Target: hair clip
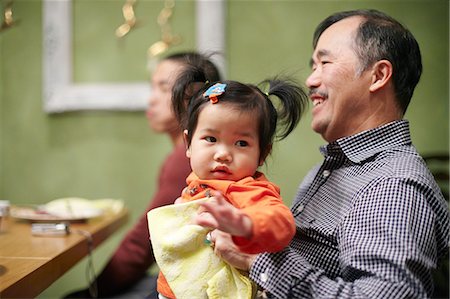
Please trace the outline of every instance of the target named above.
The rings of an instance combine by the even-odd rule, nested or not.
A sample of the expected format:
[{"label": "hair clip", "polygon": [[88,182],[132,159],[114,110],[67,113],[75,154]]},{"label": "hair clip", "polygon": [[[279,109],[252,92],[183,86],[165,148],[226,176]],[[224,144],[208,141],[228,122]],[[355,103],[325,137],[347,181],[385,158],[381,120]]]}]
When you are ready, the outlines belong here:
[{"label": "hair clip", "polygon": [[207,89],[203,94],[204,97],[209,99],[210,100],[212,104],[214,104],[218,102],[218,98],[217,97],[223,94],[227,85],[222,83],[217,83]]}]

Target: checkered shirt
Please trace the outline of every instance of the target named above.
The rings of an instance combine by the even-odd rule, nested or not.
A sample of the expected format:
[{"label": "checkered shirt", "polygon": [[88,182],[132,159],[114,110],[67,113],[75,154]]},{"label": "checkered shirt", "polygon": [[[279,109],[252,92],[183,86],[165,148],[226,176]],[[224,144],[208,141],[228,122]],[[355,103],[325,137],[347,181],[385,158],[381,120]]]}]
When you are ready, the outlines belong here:
[{"label": "checkered shirt", "polygon": [[406,120],[401,120],[352,136],[340,139],[321,148],[325,160],[307,175],[300,186],[292,207],[297,227],[296,235],[289,246],[281,252],[260,254],[251,267],[250,276],[265,292],[269,298],[426,298],[432,295],[433,287],[431,269],[436,267],[439,257],[448,251],[449,239],[449,212],[448,205],[428,168],[411,143],[409,125]]}]

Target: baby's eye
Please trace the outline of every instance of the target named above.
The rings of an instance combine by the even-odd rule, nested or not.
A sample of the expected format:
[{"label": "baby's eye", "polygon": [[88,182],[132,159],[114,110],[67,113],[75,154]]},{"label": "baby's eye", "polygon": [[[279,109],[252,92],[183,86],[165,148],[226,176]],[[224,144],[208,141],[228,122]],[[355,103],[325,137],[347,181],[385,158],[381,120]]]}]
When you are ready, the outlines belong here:
[{"label": "baby's eye", "polygon": [[248,146],[248,142],[246,141],[240,140],[236,142],[236,145],[241,147],[245,147]]},{"label": "baby's eye", "polygon": [[209,142],[213,143],[217,141],[215,137],[210,136],[206,136],[204,139],[208,142]]}]

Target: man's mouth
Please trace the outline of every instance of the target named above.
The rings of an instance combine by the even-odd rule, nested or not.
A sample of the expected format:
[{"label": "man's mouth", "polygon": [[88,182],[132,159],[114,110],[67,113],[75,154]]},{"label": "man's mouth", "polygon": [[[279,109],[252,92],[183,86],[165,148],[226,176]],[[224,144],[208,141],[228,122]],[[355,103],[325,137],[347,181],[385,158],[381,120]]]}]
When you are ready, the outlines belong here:
[{"label": "man's mouth", "polygon": [[310,89],[309,95],[314,107],[316,107],[324,103],[327,98],[328,97],[326,93],[320,92],[316,89],[312,89],[311,91]]},{"label": "man's mouth", "polygon": [[315,107],[323,103],[325,101],[321,98],[314,98],[316,99],[312,99],[313,103],[314,108]]},{"label": "man's mouth", "polygon": [[149,110],[147,110],[146,113],[147,118],[153,118],[154,114],[153,111]]}]

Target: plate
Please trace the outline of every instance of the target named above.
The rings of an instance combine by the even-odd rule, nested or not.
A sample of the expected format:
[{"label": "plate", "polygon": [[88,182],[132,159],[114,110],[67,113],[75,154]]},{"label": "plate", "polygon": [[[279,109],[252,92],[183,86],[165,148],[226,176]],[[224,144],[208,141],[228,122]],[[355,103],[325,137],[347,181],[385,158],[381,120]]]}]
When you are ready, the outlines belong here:
[{"label": "plate", "polygon": [[28,207],[24,207],[12,206],[10,212],[10,216],[17,219],[30,221],[35,222],[48,222],[71,221],[83,221],[100,216],[102,215],[103,211],[99,209],[89,209],[75,210],[70,213],[66,213],[64,212],[56,214],[49,213],[44,209]]}]

